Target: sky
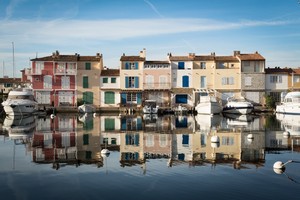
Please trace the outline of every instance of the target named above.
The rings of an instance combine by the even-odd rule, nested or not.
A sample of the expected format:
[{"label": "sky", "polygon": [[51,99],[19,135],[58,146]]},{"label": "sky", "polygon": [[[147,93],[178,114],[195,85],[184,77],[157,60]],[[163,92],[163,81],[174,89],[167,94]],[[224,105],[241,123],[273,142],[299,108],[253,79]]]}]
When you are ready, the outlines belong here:
[{"label": "sky", "polygon": [[207,55],[214,51],[219,56],[233,55],[233,51],[238,50],[242,53],[253,53],[257,51],[266,58],[266,67],[300,67],[300,0],[0,0],[0,76],[21,77],[20,70],[31,66],[30,59],[52,55],[57,50],[62,54],[96,55],[96,53],[102,53],[104,65],[110,68],[119,68],[121,55],[138,55],[145,47],[147,60],[167,60],[167,54],[182,56],[192,53],[199,55]]}]

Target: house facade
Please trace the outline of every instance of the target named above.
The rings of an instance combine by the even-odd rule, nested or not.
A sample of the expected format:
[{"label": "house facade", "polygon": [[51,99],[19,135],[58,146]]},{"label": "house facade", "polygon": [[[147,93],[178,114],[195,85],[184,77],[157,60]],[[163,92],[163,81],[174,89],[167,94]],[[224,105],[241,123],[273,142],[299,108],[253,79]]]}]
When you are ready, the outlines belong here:
[{"label": "house facade", "polygon": [[123,54],[120,59],[121,63],[120,72],[120,76],[121,102],[120,106],[134,109],[132,108],[140,108],[142,104],[143,84],[143,67],[145,59],[145,50],[144,50],[142,51],[141,51],[139,56],[127,56]]},{"label": "house facade", "polygon": [[171,73],[172,79],[171,83],[172,87],[171,92],[171,105],[175,107],[182,106],[188,109],[189,109],[194,106],[193,87],[194,89],[192,75],[193,66],[193,62],[195,55],[196,54],[190,54],[187,56],[173,56],[170,52],[169,56],[169,60],[171,64]]},{"label": "house facade", "polygon": [[120,70],[118,69],[109,69],[105,68],[101,71],[100,80],[100,105],[101,109],[103,109],[107,110],[119,108],[120,104]]},{"label": "house facade", "polygon": [[170,103],[170,99],[171,79],[171,66],[169,62],[170,61],[145,61],[144,63],[143,78],[144,81],[143,86],[144,91],[143,92],[143,100],[156,100],[157,105],[161,107],[169,107]]},{"label": "house facade", "polygon": [[57,51],[50,56],[32,59],[32,70],[31,68],[32,85],[36,99],[40,105],[49,106],[77,106],[77,98],[78,98],[87,103],[94,103],[94,98],[99,100],[95,102],[96,106],[100,104],[98,86],[99,88],[100,71],[102,64],[102,55],[98,54],[95,56],[80,56],[79,54],[71,55],[62,55]]}]

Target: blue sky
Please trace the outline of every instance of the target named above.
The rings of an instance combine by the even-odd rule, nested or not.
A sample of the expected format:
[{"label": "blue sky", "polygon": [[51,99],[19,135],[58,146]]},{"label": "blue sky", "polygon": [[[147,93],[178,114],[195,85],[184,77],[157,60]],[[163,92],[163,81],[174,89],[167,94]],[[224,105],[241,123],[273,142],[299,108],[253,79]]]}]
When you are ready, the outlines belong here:
[{"label": "blue sky", "polygon": [[266,57],[266,67],[300,67],[300,5],[299,0],[62,0],[0,0],[0,78],[4,75],[12,76],[13,60],[12,51],[13,41],[15,60],[15,76],[20,76],[19,70],[29,66],[29,59],[50,55],[57,50],[62,54],[69,54],[94,55],[98,52],[103,54],[104,64],[110,68],[117,68],[120,64],[120,56],[124,53],[128,55],[138,55],[139,51],[146,47],[148,60],[165,60],[169,51],[174,55],[186,55],[190,53],[205,55],[214,52],[218,55],[232,55],[234,50],[239,50],[243,53],[253,53],[257,51]]}]

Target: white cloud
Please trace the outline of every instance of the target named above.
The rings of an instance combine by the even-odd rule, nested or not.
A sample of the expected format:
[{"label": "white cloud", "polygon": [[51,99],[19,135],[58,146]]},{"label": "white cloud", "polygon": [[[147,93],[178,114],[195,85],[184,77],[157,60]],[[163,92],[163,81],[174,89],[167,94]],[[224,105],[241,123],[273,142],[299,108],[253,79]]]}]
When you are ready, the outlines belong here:
[{"label": "white cloud", "polygon": [[17,20],[19,21],[5,20],[0,21],[0,28],[1,42],[9,40],[10,41],[20,40],[25,43],[54,44],[59,44],[76,40],[118,40],[128,38],[133,38],[147,36],[151,36],[171,34],[193,32],[212,31],[234,29],[253,26],[273,26],[286,24],[291,22],[281,21],[273,21],[269,22],[263,21],[252,21],[230,22],[219,21],[206,19],[189,18],[165,19],[127,19],[105,20],[65,20],[61,19],[57,20],[45,21]]}]

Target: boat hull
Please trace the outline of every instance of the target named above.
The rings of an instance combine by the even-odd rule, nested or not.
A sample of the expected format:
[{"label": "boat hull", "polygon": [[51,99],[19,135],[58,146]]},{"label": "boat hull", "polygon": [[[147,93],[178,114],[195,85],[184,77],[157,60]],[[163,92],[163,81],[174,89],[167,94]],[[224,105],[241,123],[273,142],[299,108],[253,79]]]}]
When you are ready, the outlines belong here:
[{"label": "boat hull", "polygon": [[23,102],[25,103],[21,104],[17,102],[12,101],[8,103],[7,102],[3,102],[3,108],[6,114],[9,115],[29,115],[34,113],[37,112],[37,103],[27,102]]},{"label": "boat hull", "polygon": [[217,114],[221,113],[223,108],[221,106],[218,102],[208,102],[206,103],[200,103],[196,106],[195,110],[196,110],[198,114]]},{"label": "boat hull", "polygon": [[276,113],[291,114],[299,114],[300,116],[300,104],[280,104],[282,105],[277,105],[276,108]]},{"label": "boat hull", "polygon": [[225,106],[223,109],[224,114],[225,113],[240,114],[244,115],[249,114],[253,111],[253,107],[229,107]]}]

